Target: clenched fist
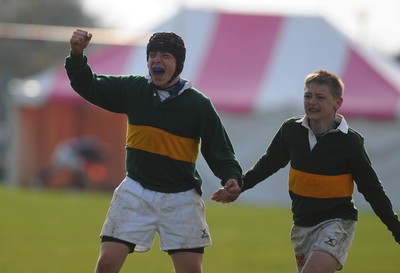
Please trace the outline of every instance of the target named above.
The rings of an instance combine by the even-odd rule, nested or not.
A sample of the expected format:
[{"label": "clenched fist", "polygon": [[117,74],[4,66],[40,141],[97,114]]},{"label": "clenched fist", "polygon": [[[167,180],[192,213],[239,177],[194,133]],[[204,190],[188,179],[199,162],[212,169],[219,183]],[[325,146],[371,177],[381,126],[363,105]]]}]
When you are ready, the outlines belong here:
[{"label": "clenched fist", "polygon": [[85,30],[81,29],[76,29],[73,33],[71,38],[70,41],[71,50],[72,54],[77,55],[81,54],[83,51],[88,45],[92,37],[92,34]]}]

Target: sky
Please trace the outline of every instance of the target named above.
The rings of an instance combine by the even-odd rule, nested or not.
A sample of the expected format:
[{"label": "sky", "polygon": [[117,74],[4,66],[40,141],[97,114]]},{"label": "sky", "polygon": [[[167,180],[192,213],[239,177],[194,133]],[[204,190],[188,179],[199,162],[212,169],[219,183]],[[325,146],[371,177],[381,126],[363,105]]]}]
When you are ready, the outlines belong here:
[{"label": "sky", "polygon": [[99,18],[104,27],[142,33],[161,22],[173,16],[182,8],[200,8],[272,14],[284,14],[319,15],[324,17],[347,36],[356,42],[364,44],[367,48],[387,56],[400,54],[400,5],[400,0],[217,0],[115,0],[111,1],[83,0],[84,6],[87,12]]}]

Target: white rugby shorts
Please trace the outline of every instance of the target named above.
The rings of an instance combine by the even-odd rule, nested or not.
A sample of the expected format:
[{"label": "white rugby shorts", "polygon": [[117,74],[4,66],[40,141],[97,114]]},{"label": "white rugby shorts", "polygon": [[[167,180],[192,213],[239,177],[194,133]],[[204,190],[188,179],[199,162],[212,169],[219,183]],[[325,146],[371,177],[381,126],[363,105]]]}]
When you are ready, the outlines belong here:
[{"label": "white rugby shorts", "polygon": [[174,193],[164,193],[152,191],[144,188],[137,182],[127,176],[115,190],[111,201],[109,210],[100,235],[116,238],[136,245],[134,252],[145,252],[149,250],[153,244],[155,233],[158,233],[160,241],[160,248],[165,251],[169,250],[199,248],[211,245],[211,239],[205,217],[205,205],[203,200],[195,189],[184,192]]},{"label": "white rugby shorts", "polygon": [[356,227],[356,221],[345,219],[332,219],[319,223],[318,225],[310,227],[293,226],[291,230],[291,239],[294,249],[298,271],[300,272],[302,268],[313,251],[320,251],[328,253],[338,261],[339,265],[337,270],[341,270],[343,267],[347,258],[354,236]]}]

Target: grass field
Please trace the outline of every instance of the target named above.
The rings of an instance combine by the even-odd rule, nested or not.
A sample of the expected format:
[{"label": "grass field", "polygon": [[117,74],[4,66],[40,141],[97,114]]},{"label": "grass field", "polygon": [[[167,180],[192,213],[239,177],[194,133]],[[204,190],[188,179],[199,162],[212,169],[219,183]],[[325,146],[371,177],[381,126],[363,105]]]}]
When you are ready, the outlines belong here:
[{"label": "grass field", "polygon": [[[112,193],[59,192],[19,190],[0,187],[0,273],[82,273],[93,272],[99,249],[99,241],[98,234],[104,219]],[[289,237],[289,231],[291,224],[291,216],[288,208],[255,207],[237,204],[226,205],[211,203],[207,203],[207,218],[213,240],[213,246],[206,249],[203,268],[205,273],[285,273],[296,272]],[[400,246],[396,244],[385,227],[373,213],[361,213],[355,240],[343,273],[398,273],[400,266]],[[155,273],[174,272],[168,255],[160,251],[157,239],[150,253],[129,255],[122,272]]]}]

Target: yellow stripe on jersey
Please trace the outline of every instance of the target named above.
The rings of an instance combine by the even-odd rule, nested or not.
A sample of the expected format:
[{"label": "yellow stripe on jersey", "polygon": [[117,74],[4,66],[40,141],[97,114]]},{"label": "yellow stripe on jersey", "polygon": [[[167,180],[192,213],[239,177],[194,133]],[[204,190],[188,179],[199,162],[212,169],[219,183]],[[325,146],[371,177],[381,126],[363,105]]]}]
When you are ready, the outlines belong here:
[{"label": "yellow stripe on jersey", "polygon": [[296,194],[301,196],[317,198],[333,198],[348,197],[352,195],[354,190],[354,183],[351,174],[333,175],[322,175],[312,174],[296,170],[291,167],[289,174],[289,189]]},{"label": "yellow stripe on jersey", "polygon": [[191,163],[195,163],[198,157],[199,151],[200,141],[195,139],[182,137],[172,134],[160,129],[149,126],[141,126],[128,124],[127,134],[126,138],[127,146],[133,148],[169,157],[174,159]]}]

